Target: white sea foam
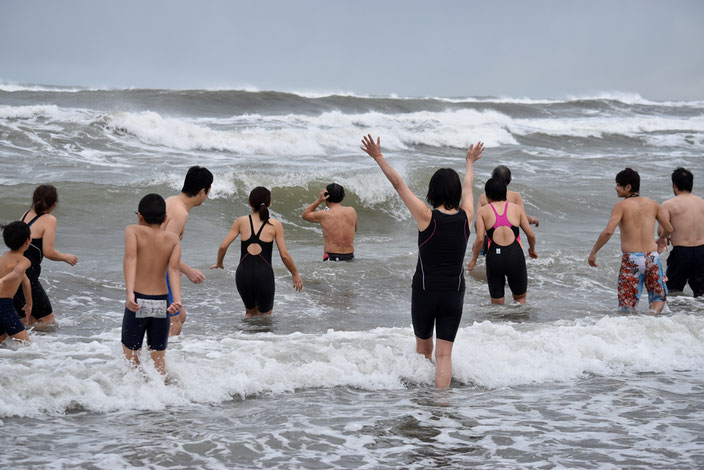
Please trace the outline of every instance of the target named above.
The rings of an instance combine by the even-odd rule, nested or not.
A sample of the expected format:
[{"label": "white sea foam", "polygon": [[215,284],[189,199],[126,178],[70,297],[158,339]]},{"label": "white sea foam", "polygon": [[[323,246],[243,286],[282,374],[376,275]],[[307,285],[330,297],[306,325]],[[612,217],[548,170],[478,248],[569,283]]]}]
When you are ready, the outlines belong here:
[{"label": "white sea foam", "polygon": [[[121,356],[118,328],[87,341],[77,337],[37,337],[30,347],[0,348],[3,372],[0,376],[0,417],[61,413],[78,407],[98,412],[133,409],[160,410],[168,406],[198,403],[216,403],[263,393],[283,394],[297,389],[343,386],[372,390],[400,389],[410,382],[432,387],[434,366],[414,352],[411,328],[378,328],[362,332],[344,332],[329,330],[324,334],[238,334],[221,338],[187,336],[172,342],[167,355],[168,369],[174,383],[164,386],[146,356],[142,374],[131,370]],[[704,369],[704,318],[687,315],[676,315],[669,317],[634,316],[564,321],[548,324],[478,323],[460,330],[453,353],[454,377],[461,382],[490,388],[574,380],[591,374],[607,376]]]}]

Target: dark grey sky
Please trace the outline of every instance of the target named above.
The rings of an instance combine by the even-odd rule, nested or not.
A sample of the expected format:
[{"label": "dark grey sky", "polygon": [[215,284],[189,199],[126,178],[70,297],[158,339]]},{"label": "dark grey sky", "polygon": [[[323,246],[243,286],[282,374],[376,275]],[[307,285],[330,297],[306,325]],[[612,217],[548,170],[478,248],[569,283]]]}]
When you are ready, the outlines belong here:
[{"label": "dark grey sky", "polygon": [[617,91],[638,93],[649,99],[668,100],[704,99],[704,2],[699,0],[495,1],[262,1],[241,2],[217,0],[120,1],[76,0],[51,1],[1,0],[0,5],[0,78],[1,82],[108,87],[203,88],[252,86],[262,89],[309,91],[334,91],[411,96],[465,96],[492,95],[541,98]]}]

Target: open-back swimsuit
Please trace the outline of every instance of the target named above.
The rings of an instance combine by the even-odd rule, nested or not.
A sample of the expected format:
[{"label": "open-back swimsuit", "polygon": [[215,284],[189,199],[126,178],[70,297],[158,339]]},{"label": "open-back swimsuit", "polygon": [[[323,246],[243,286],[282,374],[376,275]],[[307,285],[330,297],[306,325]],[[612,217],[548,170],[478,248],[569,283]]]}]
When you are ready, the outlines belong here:
[{"label": "open-back swimsuit", "polygon": [[[272,310],[275,292],[274,272],[271,264],[274,241],[266,242],[260,240],[260,236],[267,222],[262,223],[259,231],[255,233],[251,214],[249,220],[252,235],[246,240],[241,240],[241,256],[239,265],[236,271],[236,285],[239,293],[247,309],[257,308],[261,314]],[[252,244],[258,244],[261,248],[261,253],[254,255],[249,252],[248,247]]]},{"label": "open-back swimsuit", "polygon": [[[503,214],[499,214],[493,204],[489,203],[497,219],[492,227],[485,231],[489,240],[486,261],[487,278],[491,299],[503,298],[506,279],[514,296],[523,295],[527,289],[527,270],[519,233],[519,227],[511,225],[507,216],[509,202],[506,202]],[[495,230],[500,227],[510,227],[514,234],[514,240],[509,246],[503,246],[496,243],[493,238]]]}]

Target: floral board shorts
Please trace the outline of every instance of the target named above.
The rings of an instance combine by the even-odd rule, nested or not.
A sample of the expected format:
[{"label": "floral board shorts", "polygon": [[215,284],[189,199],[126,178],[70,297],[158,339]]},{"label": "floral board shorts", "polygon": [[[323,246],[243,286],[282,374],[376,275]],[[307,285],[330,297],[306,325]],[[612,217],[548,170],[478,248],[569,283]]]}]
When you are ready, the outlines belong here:
[{"label": "floral board shorts", "polygon": [[666,301],[667,289],[658,252],[631,252],[623,254],[621,264],[618,281],[618,294],[619,308],[623,310],[630,310],[635,308],[640,298],[644,284],[648,292],[648,299],[649,303],[657,301]]}]

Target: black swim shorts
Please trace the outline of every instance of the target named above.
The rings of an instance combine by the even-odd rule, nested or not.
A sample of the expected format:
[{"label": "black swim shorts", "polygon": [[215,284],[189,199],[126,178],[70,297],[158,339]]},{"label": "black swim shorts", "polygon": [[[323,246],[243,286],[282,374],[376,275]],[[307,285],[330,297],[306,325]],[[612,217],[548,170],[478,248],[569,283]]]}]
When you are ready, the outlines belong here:
[{"label": "black swim shorts", "polygon": [[14,308],[13,299],[7,298],[0,298],[0,335],[7,334],[8,336],[12,336],[26,329],[21,322],[19,317]]},{"label": "black swim shorts", "polygon": [[[129,349],[133,350],[137,350],[141,349],[145,332],[147,337],[147,343],[150,349],[157,351],[165,350],[167,346],[170,326],[170,322],[168,314],[161,318],[150,317],[142,318],[138,318],[136,313],[125,308],[123,319],[121,340],[123,345]],[[168,308],[168,294],[158,295],[146,295],[135,292],[135,300],[141,299],[163,301],[164,303],[164,308]]]},{"label": "black swim shorts", "polygon": [[668,279],[666,283],[669,291],[681,292],[688,282],[695,297],[704,295],[704,245],[693,247],[674,246],[667,259],[667,266],[666,275]]}]

